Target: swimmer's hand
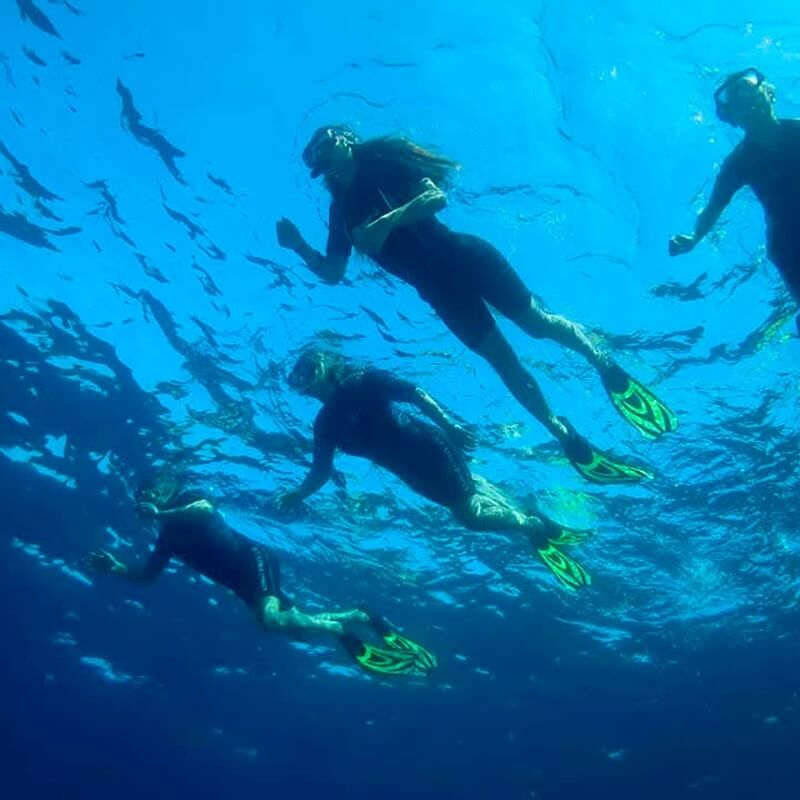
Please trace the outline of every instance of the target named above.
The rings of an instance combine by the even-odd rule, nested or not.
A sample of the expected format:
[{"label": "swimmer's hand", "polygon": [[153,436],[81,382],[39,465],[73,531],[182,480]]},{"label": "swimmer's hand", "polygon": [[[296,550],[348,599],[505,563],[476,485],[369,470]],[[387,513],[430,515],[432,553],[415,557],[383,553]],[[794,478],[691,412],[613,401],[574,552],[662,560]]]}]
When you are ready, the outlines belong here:
[{"label": "swimmer's hand", "polygon": [[669,254],[672,256],[676,256],[685,254],[691,251],[696,246],[697,242],[696,237],[692,234],[679,234],[671,238],[669,242]]},{"label": "swimmer's hand", "polygon": [[91,571],[98,574],[125,574],[127,570],[126,566],[107,551],[103,550],[98,550],[91,553],[83,559],[82,566]]},{"label": "swimmer's hand", "polygon": [[304,241],[300,232],[296,225],[287,218],[281,218],[276,224],[276,230],[278,242],[281,247],[294,251],[299,250],[303,245]]},{"label": "swimmer's hand", "polygon": [[454,444],[466,451],[471,451],[475,450],[478,444],[478,439],[474,431],[469,427],[454,422],[450,422],[446,429],[447,434]]},{"label": "swimmer's hand", "polygon": [[273,501],[275,509],[281,514],[285,514],[297,506],[302,501],[302,497],[297,490],[286,490],[276,494]]}]

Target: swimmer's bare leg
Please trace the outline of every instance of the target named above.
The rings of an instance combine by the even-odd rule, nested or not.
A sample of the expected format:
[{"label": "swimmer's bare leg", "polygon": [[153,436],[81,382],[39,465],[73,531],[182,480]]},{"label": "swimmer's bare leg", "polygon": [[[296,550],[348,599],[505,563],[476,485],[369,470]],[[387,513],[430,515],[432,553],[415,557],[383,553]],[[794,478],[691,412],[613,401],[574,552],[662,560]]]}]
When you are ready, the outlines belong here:
[{"label": "swimmer's bare leg", "polygon": [[516,508],[508,501],[484,491],[478,491],[451,509],[454,515],[468,530],[483,532],[508,533],[518,532],[524,534],[533,544],[540,544],[546,537],[548,527],[542,519],[534,514],[526,514]]},{"label": "swimmer's bare leg", "polygon": [[511,320],[532,337],[549,339],[580,354],[601,373],[609,369],[614,363],[610,355],[601,349],[582,326],[562,316],[545,311],[533,298],[529,307],[522,315]]},{"label": "swimmer's bare leg", "polygon": [[368,622],[370,618],[368,614],[364,611],[359,609],[352,609],[347,611],[337,612],[326,612],[315,615],[319,618],[327,619],[340,622]]},{"label": "swimmer's bare leg", "polygon": [[255,610],[260,623],[269,630],[283,631],[289,633],[293,631],[318,631],[341,635],[344,631],[342,623],[353,621],[366,622],[368,618],[364,612],[357,610],[341,612],[310,614],[302,611],[295,606],[281,611],[281,600],[276,596],[266,596]]},{"label": "swimmer's bare leg", "polygon": [[559,441],[563,443],[569,437],[569,431],[550,408],[538,384],[532,375],[522,364],[510,344],[495,325],[491,330],[473,350],[488,362],[517,401],[530,413]]}]

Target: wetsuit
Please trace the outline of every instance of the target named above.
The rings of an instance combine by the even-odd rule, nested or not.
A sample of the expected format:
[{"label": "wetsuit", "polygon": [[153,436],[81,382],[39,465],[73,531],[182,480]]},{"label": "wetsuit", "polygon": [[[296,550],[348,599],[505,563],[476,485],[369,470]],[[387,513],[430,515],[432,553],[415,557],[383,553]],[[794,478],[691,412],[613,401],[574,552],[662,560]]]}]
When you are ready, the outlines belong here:
[{"label": "wetsuit", "polygon": [[715,198],[725,206],[737,191],[746,185],[751,188],[764,209],[767,226],[767,249],[769,258],[779,269],[788,287],[796,299],[800,302],[800,120],[780,119],[776,147],[767,147],[746,136],[723,163],[714,188]]},{"label": "wetsuit", "polygon": [[415,385],[397,379],[388,373],[377,370],[366,370],[347,377],[325,404],[314,422],[314,470],[325,475],[330,474],[336,449],[351,455],[363,457],[389,470],[415,491],[434,502],[452,508],[475,493],[475,486],[463,453],[450,440],[443,431],[397,408],[394,404],[414,402]]},{"label": "wetsuit", "polygon": [[[230,589],[250,606],[255,607],[267,596],[278,596],[284,609],[293,605],[280,589],[280,570],[278,558],[270,549],[249,539],[231,528],[218,512],[198,512],[188,511],[165,515],[158,518],[160,530],[158,540],[149,560],[136,577],[143,579],[153,578],[166,567],[172,557],[176,558],[213,581]],[[203,498],[200,494],[184,493],[171,503],[171,508],[178,508]]]},{"label": "wetsuit", "polygon": [[[482,343],[496,325],[487,303],[512,320],[520,316],[530,307],[531,294],[509,263],[491,244],[476,236],[454,232],[431,216],[415,224],[393,229],[379,252],[371,256],[385,270],[415,287],[421,297],[429,303],[452,332],[467,346],[473,349]],[[367,223],[408,202],[421,191],[420,185],[409,182],[402,169],[390,163],[371,160],[369,164],[357,164],[355,177],[349,188],[336,193],[330,209],[327,256],[347,257],[352,253],[352,229]]]}]

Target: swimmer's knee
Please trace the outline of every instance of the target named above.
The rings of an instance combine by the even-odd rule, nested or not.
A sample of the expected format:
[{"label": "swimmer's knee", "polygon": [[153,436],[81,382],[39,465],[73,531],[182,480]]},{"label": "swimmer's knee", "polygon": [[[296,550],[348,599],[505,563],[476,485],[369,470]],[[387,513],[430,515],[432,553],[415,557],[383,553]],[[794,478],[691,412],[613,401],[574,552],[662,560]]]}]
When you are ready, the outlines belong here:
[{"label": "swimmer's knee", "polygon": [[469,530],[479,530],[479,518],[480,520],[479,506],[477,502],[477,495],[471,495],[458,503],[451,508],[453,514],[459,523]]},{"label": "swimmer's knee", "polygon": [[553,330],[558,324],[558,322],[561,318],[544,310],[531,298],[530,305],[517,317],[512,321],[527,334],[535,338],[549,338]]},{"label": "swimmer's knee", "polygon": [[287,616],[289,612],[281,610],[281,603],[278,597],[270,595],[262,599],[257,606],[257,617],[259,622],[264,628],[271,629],[280,629],[286,626]]}]

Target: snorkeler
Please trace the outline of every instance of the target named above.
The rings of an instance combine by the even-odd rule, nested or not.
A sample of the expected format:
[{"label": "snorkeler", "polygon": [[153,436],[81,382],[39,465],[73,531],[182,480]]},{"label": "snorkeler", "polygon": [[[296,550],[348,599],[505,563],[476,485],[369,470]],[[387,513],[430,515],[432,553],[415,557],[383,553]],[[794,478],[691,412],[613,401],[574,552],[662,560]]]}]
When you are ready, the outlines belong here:
[{"label": "snorkeler", "polygon": [[[716,179],[708,204],[698,217],[693,234],[674,236],[669,243],[669,254],[675,256],[688,253],[709,233],[738,190],[748,185],[764,209],[767,229],[767,253],[770,260],[776,265],[795,300],[800,302],[800,119],[778,119],[774,110],[776,95],[775,89],[758,69],[750,68],[730,75],[719,87],[714,96],[717,115],[721,121],[744,130],[744,138],[725,160]],[[800,315],[796,323],[800,333]]]},{"label": "snorkeler", "polygon": [[[588,573],[559,548],[579,544],[590,534],[561,526],[537,511],[523,512],[495,487],[480,477],[471,475],[463,449],[474,444],[470,432],[454,420],[436,401],[420,388],[381,370],[356,367],[338,354],[319,349],[309,349],[301,355],[289,376],[289,386],[303,394],[316,398],[324,404],[314,423],[313,465],[303,482],[296,488],[279,495],[276,506],[283,511],[320,490],[331,476],[335,450],[366,458],[392,472],[414,491],[435,503],[448,508],[461,525],[472,531],[521,534],[527,537],[539,556],[564,587],[574,591],[592,582]],[[410,405],[434,422],[435,426],[397,407],[400,403]]]},{"label": "snorkeler", "polygon": [[[321,632],[336,636],[356,662],[369,671],[388,675],[411,674],[426,674],[436,667],[436,658],[424,648],[393,630],[378,616],[359,609],[337,612],[311,614],[299,610],[281,589],[279,561],[275,553],[263,545],[247,538],[229,526],[210,501],[199,493],[183,490],[178,481],[162,478],[141,488],[136,495],[137,510],[143,516],[157,520],[159,535],[149,559],[139,567],[127,566],[106,550],[94,551],[85,560],[85,565],[96,573],[117,575],[136,582],[153,581],[174,557],[209,579],[232,590],[254,613],[264,630],[288,633]],[[345,627],[365,622],[382,638],[386,647],[376,647],[362,641]]]},{"label": "snorkeler", "polygon": [[583,355],[598,371],[613,403],[622,416],[646,436],[655,437],[677,428],[677,419],[671,411],[596,346],[579,326],[541,308],[508,262],[491,244],[476,236],[454,232],[435,218],[448,202],[444,190],[457,164],[402,137],[381,137],[362,141],[346,126],[321,127],[303,151],[303,159],[313,178],[322,175],[332,198],[326,254],[319,253],[306,242],[295,225],[285,217],[277,222],[278,243],[298,254],[318,277],[331,284],[342,280],[353,245],[392,274],[414,286],[461,342],[486,360],[513,395],[558,440],[571,463],[587,479],[602,483],[631,483],[653,476],[647,471],[616,462],[590,446],[565,418],[554,415],[533,376],[526,370],[497,325],[489,307],[494,308],[534,338],[549,338]]}]

